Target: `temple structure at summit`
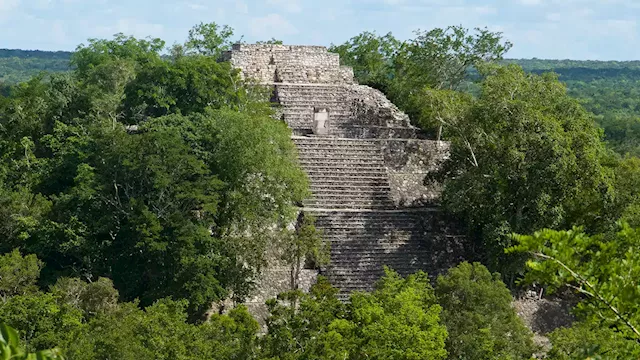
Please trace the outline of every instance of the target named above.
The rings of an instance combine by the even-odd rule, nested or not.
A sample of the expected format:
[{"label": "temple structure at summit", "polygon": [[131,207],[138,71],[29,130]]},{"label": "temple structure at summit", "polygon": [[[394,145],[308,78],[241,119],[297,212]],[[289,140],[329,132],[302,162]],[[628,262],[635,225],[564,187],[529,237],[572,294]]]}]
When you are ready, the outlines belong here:
[{"label": "temple structure at summit", "polygon": [[[352,69],[341,65],[338,54],[328,52],[325,47],[312,46],[260,45],[237,44],[225,56],[227,61],[241,70],[242,76],[273,87],[273,101],[279,103],[277,117],[291,128],[302,166],[309,177],[313,196],[304,203],[302,210],[316,217],[316,226],[331,245],[331,262],[319,271],[339,288],[343,297],[353,290],[370,290],[387,265],[403,275],[423,269],[433,275],[460,261],[461,252],[460,237],[454,234],[443,219],[437,206],[440,186],[424,182],[426,175],[437,167],[448,154],[448,143],[422,139],[419,130],[410,124],[409,118],[387,99],[380,91],[356,83]],[[274,293],[280,290],[275,276],[267,286]],[[314,270],[308,270],[302,283],[307,284],[313,281]]]}]

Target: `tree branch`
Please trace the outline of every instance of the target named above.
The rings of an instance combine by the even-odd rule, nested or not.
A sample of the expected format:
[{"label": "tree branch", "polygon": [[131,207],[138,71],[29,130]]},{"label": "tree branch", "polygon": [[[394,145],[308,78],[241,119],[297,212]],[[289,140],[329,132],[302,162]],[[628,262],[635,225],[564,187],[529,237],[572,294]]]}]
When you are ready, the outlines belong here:
[{"label": "tree branch", "polygon": [[610,310],[614,312],[618,319],[624,322],[626,326],[630,328],[637,337],[636,341],[640,342],[640,333],[628,319],[620,313],[618,309],[605,299],[591,283],[575,271],[559,260],[551,256],[549,256],[539,252],[531,252],[534,256],[553,261],[569,272],[580,284],[581,286],[585,286],[591,289],[591,292],[581,289],[576,289],[580,292],[586,295],[594,297],[607,306]]}]

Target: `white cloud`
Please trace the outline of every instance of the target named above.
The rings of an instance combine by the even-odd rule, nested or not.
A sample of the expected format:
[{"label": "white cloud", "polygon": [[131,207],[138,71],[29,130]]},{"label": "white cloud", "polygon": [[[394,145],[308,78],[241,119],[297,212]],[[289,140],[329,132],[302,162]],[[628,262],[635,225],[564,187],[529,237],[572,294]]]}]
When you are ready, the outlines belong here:
[{"label": "white cloud", "polygon": [[298,13],[302,11],[302,7],[299,1],[300,0],[267,0],[267,4],[277,7],[287,12],[294,13]]},{"label": "white cloud", "polygon": [[207,6],[197,3],[185,3],[184,5],[190,9],[196,11],[202,10],[206,10],[208,9]]},{"label": "white cloud", "polygon": [[531,6],[535,6],[542,5],[543,1],[541,0],[519,0],[519,3],[523,5]]},{"label": "white cloud", "polygon": [[277,37],[295,34],[299,31],[289,22],[279,14],[270,14],[263,17],[257,18],[253,18],[250,23],[250,29],[251,35],[257,38],[267,39],[273,37]]}]

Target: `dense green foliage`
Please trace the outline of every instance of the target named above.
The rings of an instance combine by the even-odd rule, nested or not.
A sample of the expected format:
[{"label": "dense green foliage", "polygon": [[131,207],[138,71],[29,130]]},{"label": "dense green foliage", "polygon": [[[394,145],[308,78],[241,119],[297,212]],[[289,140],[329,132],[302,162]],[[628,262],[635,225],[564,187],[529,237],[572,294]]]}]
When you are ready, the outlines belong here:
[{"label": "dense green foliage", "polygon": [[636,156],[640,155],[640,104],[638,100],[640,93],[640,62],[636,61],[625,62],[607,61],[537,60],[509,60],[520,65],[527,71],[537,73],[552,71],[558,74],[561,81],[566,84],[569,94],[579,100],[587,110],[595,114],[597,122],[602,126],[605,131],[607,142],[618,152],[623,154],[630,153]]},{"label": "dense green foliage", "polygon": [[444,135],[452,141],[451,158],[445,163],[440,176],[444,183],[443,203],[446,209],[465,220],[469,233],[478,235],[479,247],[475,248],[476,253],[484,252],[489,256],[482,261],[505,271],[504,265],[497,256],[508,243],[506,235],[512,232],[529,233],[545,227],[562,228],[576,224],[587,224],[593,228],[606,226],[611,218],[615,221],[615,214],[607,212],[609,199],[613,197],[611,170],[601,162],[607,155],[599,130],[588,115],[577,102],[566,95],[564,87],[551,75],[540,76],[527,74],[516,66],[487,69],[479,97],[470,101],[453,103],[436,103],[429,101],[431,95],[425,96],[424,108],[438,113],[443,106],[457,106],[462,115],[452,121],[447,117]]},{"label": "dense green foliage", "polygon": [[529,359],[536,349],[532,341],[532,334],[524,325],[513,309],[511,293],[500,279],[500,274],[492,274],[482,265],[478,263],[463,263],[449,270],[447,274],[438,277],[435,287],[435,293],[439,303],[443,308],[442,318],[448,333],[447,343],[448,359]]},{"label": "dense green foliage", "polygon": [[[472,32],[460,26],[451,26],[444,29],[437,28],[429,31],[414,31],[415,38],[402,42],[397,39],[390,33],[383,36],[368,32],[364,32],[341,45],[331,45],[330,51],[338,53],[343,64],[353,67],[357,80],[362,84],[374,87],[382,91],[395,103],[413,118],[419,114],[420,108],[416,101],[417,93],[425,88],[454,90],[461,87],[467,75],[467,69],[485,62],[490,62],[501,59],[503,54],[511,47],[511,43],[502,41],[500,34],[491,32],[486,29],[476,29]],[[432,132],[433,128],[424,128],[428,132]]]},{"label": "dense green foliage", "polygon": [[525,280],[543,282],[552,291],[560,287],[569,286],[583,296],[577,308],[580,315],[587,321],[598,324],[600,328],[613,328],[640,347],[640,302],[640,290],[637,285],[637,280],[640,275],[640,233],[638,229],[634,229],[625,224],[621,224],[619,231],[615,234],[588,236],[579,227],[566,231],[543,230],[527,236],[521,235],[514,236],[519,244],[509,250],[529,253],[534,257],[527,264],[530,269]]},{"label": "dense green foliage", "polygon": [[0,49],[0,95],[3,95],[2,84],[14,84],[26,81],[41,72],[55,73],[66,72],[71,68],[69,63],[72,53],[68,52],[27,51],[23,50],[16,50]]},{"label": "dense green foliage", "polygon": [[[347,304],[337,300],[337,290],[321,278],[308,294],[296,289],[302,262],[325,265],[328,252],[310,218],[295,208],[309,193],[286,124],[272,120],[267,89],[240,80],[237,70],[217,60],[230,45],[233,29],[212,23],[194,26],[185,42],[167,49],[161,39],[140,40],[120,34],[111,39],[91,39],[66,60],[64,54],[49,54],[51,61],[69,61],[72,71],[35,75],[37,65],[4,82],[22,82],[9,88],[0,85],[0,255],[0,323],[7,324],[0,338],[1,354],[24,353],[17,343],[18,337],[28,351],[58,348],[70,359],[527,359],[538,350],[511,305],[512,297],[500,276],[479,263],[462,263],[431,282],[422,271],[404,278],[389,269],[371,293],[352,293]],[[363,33],[332,49],[354,70],[359,82],[379,88],[411,116],[413,122],[436,139],[449,140],[451,155],[431,177],[443,183],[442,208],[462,221],[472,257],[513,280],[541,284],[551,291],[568,287],[576,291],[578,324],[552,333],[550,359],[639,357],[640,324],[637,280],[640,270],[640,161],[636,156],[636,64],[523,61],[524,68],[500,62],[511,46],[499,33],[455,27],[416,32],[414,38],[401,43],[390,34]],[[227,299],[244,301],[263,265],[267,248],[291,268],[291,290],[268,302],[265,334],[243,306],[221,314],[211,313],[212,304]],[[0,51],[0,72],[3,59],[43,60],[43,54]]]},{"label": "dense green foliage", "polygon": [[[273,359],[300,359],[311,358],[334,359],[442,359],[447,355],[443,345],[447,333],[440,320],[441,307],[437,303],[433,291],[425,274],[417,274],[404,279],[389,271],[386,277],[381,280],[373,293],[363,293],[353,294],[347,306],[336,299],[336,290],[321,279],[313,288],[309,295],[296,292],[280,295],[280,301],[273,300],[269,303],[271,315],[267,322],[268,333],[262,341],[266,358]],[[289,303],[299,303],[295,308]]]},{"label": "dense green foliage", "polygon": [[[224,315],[212,314],[206,322],[195,324],[188,322],[188,302],[161,299],[143,309],[135,302],[119,302],[117,291],[110,280],[102,278],[90,283],[76,278],[62,278],[45,293],[25,284],[23,293],[11,296],[0,302],[0,321],[18,330],[16,334],[30,351],[58,347],[68,359],[275,359],[482,359],[487,358],[528,359],[535,349],[531,343],[531,334],[522,324],[510,304],[511,297],[505,285],[481,265],[464,263],[438,279],[434,290],[426,274],[420,273],[404,278],[389,270],[372,293],[354,293],[347,305],[336,298],[337,290],[321,278],[308,295],[296,290],[269,301],[266,334],[258,335],[259,326],[244,307],[239,307]],[[17,251],[0,258],[0,266],[15,273],[25,272],[25,265],[38,260],[32,255],[22,257]],[[37,281],[38,271],[29,271],[31,285]]]},{"label": "dense green foliage", "polygon": [[[269,106],[259,92],[242,85],[235,70],[211,57],[198,54],[187,54],[175,60],[161,58],[160,53],[165,44],[160,40],[143,40],[117,35],[113,40],[90,40],[89,45],[81,45],[73,55],[74,73],[46,78],[36,77],[15,87],[0,111],[0,150],[1,252],[18,248],[37,255],[46,263],[42,284],[53,284],[60,275],[93,279],[103,276],[112,279],[123,300],[130,301],[137,299],[146,306],[165,296],[188,300],[189,315],[198,317],[214,302],[232,294],[240,299],[246,296],[254,276],[262,265],[262,257],[270,236],[280,236],[275,224],[282,230],[295,217],[294,205],[307,195],[306,179],[299,167],[289,131],[284,124],[271,119]],[[195,36],[201,29],[196,27],[190,36]]]},{"label": "dense green foliage", "polygon": [[63,358],[56,349],[52,350],[45,350],[34,353],[27,353],[20,345],[19,336],[16,330],[5,324],[0,324],[0,356],[2,359],[23,360],[55,360],[57,359],[62,360]]}]

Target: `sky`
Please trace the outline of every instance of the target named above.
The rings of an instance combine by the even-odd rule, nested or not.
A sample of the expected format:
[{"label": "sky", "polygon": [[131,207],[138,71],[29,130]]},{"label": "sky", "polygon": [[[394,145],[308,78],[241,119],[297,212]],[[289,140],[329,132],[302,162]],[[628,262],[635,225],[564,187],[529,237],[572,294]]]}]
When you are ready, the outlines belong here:
[{"label": "sky", "polygon": [[239,39],[241,34],[244,41],[251,42],[273,38],[283,40],[285,44],[322,45],[339,44],[365,30],[385,34],[390,31],[399,39],[410,39],[415,29],[427,30],[450,25],[461,25],[469,28],[486,27],[493,31],[498,31],[514,45],[506,57],[519,58],[618,60],[640,60],[640,36],[638,24],[640,17],[640,0],[355,0],[80,0],[0,0],[0,48],[52,50],[72,50],[89,38],[108,38],[119,32],[143,38],[149,36],[162,38],[169,44],[184,41],[190,28],[199,22],[214,22],[231,26]]}]

